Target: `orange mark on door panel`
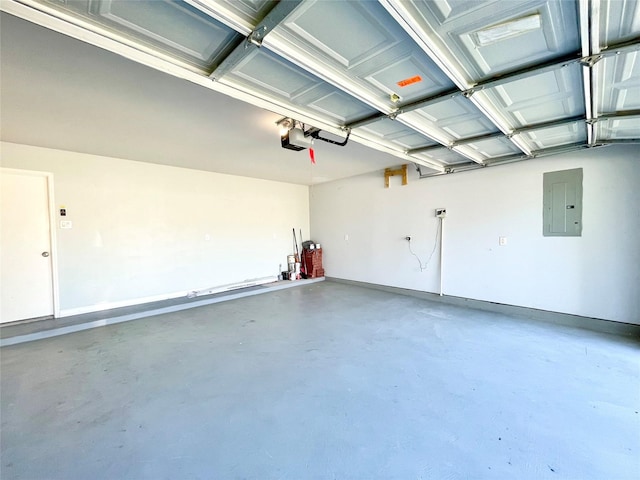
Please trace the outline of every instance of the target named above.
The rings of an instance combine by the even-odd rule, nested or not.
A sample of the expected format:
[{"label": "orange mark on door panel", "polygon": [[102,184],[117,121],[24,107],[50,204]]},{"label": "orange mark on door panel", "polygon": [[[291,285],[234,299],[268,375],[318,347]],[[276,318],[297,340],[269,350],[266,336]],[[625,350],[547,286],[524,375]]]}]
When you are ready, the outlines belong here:
[{"label": "orange mark on door panel", "polygon": [[403,87],[416,83],[421,82],[422,80],[421,76],[415,76],[410,78],[399,81],[397,84],[399,87]]}]

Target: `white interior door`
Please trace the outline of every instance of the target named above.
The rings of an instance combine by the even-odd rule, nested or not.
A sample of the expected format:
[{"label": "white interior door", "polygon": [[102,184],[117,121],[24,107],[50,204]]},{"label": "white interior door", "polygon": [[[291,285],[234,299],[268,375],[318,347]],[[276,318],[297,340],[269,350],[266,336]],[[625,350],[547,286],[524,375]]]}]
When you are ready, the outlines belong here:
[{"label": "white interior door", "polygon": [[2,169],[0,173],[0,211],[0,323],[54,315],[49,206],[48,177],[43,174]]}]

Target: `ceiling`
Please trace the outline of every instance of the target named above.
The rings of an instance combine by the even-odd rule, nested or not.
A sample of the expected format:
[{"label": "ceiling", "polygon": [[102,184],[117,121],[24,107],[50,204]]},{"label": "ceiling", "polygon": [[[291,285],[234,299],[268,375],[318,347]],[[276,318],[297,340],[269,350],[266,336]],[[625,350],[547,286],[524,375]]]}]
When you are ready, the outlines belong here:
[{"label": "ceiling", "polygon": [[[432,1],[223,0],[149,1],[85,0],[2,0],[2,140],[304,184],[314,184],[413,161],[424,177],[603,145],[640,141],[640,3],[634,0],[448,0]],[[287,116],[306,128],[320,128],[322,137],[340,141],[350,134],[346,147],[315,140],[316,164],[312,166],[307,153],[280,149],[277,121]]]}]

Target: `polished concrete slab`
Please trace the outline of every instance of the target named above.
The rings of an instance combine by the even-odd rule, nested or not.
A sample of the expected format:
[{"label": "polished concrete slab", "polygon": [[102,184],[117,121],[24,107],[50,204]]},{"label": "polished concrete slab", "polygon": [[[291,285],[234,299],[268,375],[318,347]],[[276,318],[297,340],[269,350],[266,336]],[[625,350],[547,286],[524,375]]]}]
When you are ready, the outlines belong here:
[{"label": "polished concrete slab", "polygon": [[636,479],[640,470],[640,342],[635,338],[621,337],[460,307],[350,285],[323,282],[1,348],[1,479],[449,479]]}]

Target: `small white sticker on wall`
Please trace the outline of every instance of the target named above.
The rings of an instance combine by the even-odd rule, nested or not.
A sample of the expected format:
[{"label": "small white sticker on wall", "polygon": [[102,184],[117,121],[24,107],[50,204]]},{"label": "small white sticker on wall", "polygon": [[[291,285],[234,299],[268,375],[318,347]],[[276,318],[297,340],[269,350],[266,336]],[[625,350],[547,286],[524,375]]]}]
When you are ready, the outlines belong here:
[{"label": "small white sticker on wall", "polygon": [[72,227],[72,221],[66,220],[62,220],[64,221],[60,221],[60,228],[63,229],[71,229]]}]

